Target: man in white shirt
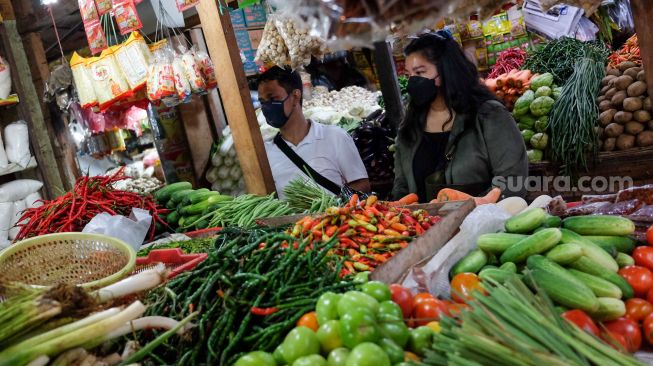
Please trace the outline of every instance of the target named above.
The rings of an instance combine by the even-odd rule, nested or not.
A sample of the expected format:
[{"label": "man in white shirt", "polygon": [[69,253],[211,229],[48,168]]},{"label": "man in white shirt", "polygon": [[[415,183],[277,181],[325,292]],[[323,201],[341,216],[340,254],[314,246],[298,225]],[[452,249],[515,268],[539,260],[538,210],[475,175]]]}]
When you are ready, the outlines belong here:
[{"label": "man in white shirt", "polygon": [[[346,184],[359,191],[367,192],[371,190],[366,170],[352,138],[340,127],[323,125],[307,120],[302,112],[302,82],[298,73],[275,66],[260,76],[258,90],[263,113],[269,125],[280,129],[281,138],[305,163],[326,179],[340,187]],[[278,195],[283,198],[283,188],[298,176],[308,177],[274,141],[269,141],[265,145]],[[328,191],[328,187],[323,187]]]}]

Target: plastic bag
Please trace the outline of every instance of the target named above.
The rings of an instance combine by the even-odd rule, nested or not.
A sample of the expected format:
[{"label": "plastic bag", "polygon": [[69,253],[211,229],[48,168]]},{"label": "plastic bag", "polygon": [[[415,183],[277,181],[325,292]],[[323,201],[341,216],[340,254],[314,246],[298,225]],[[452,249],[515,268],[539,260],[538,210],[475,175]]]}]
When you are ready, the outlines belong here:
[{"label": "plastic bag", "polygon": [[282,67],[290,63],[289,52],[287,47],[276,25],[276,15],[269,16],[269,18],[265,26],[259,47],[255,56],[255,61],[265,64],[277,65]]},{"label": "plastic bag", "polygon": [[38,191],[43,187],[43,183],[37,180],[25,179],[19,179],[0,185],[0,202],[12,202],[24,199],[30,194],[34,193]]},{"label": "plastic bag", "polygon": [[8,63],[0,56],[0,99],[6,99],[9,95],[11,91],[11,86],[12,86],[10,69]]},{"label": "plastic bag", "polygon": [[6,169],[8,166],[8,160],[5,149],[3,143],[2,137],[0,134],[0,169]]},{"label": "plastic bag", "polygon": [[43,205],[42,198],[39,192],[35,192],[30,194],[26,197],[24,201],[25,201],[26,208],[35,208],[39,207]]},{"label": "plastic bag", "polygon": [[[476,247],[477,238],[483,234],[503,231],[505,222],[511,216],[503,210],[494,204],[478,206],[468,215],[460,226],[460,230],[425,266],[413,269],[403,282],[403,286],[413,290],[426,286],[431,294],[435,296],[448,298],[450,293],[449,272],[456,263]],[[425,283],[419,284],[418,279],[423,276]]]},{"label": "plastic bag", "polygon": [[89,23],[84,23],[85,31],[88,45],[90,50],[93,55],[99,53],[108,48],[108,43],[103,29],[99,21],[96,20]]},{"label": "plastic bag", "polygon": [[166,98],[170,98],[175,97],[175,84],[172,63],[163,48],[159,48],[154,51],[153,60],[149,67],[147,83],[147,93],[150,101],[158,102]]},{"label": "plastic bag", "polygon": [[113,216],[107,213],[101,213],[95,216],[83,229],[82,233],[93,233],[105,235],[113,237],[123,241],[127,243],[137,251],[139,250],[149,230],[152,220],[152,216],[145,210],[134,208],[128,218],[124,216],[118,215]]},{"label": "plastic bag", "polygon": [[120,31],[121,35],[123,35],[136,30],[142,28],[142,23],[139,16],[135,5],[133,0],[123,0],[122,2],[114,4],[113,10],[116,23]]},{"label": "plastic bag", "polygon": [[29,142],[29,133],[27,123],[24,121],[18,121],[10,124],[5,127],[4,136],[6,143],[5,149],[7,158],[9,162],[15,163],[22,167],[26,167],[29,163],[31,156]]},{"label": "plastic bag", "polygon": [[615,6],[610,6],[608,9],[608,13],[613,22],[617,24],[618,28],[621,32],[628,33],[634,33],[635,31],[634,21],[629,0],[615,0]]},{"label": "plastic bag", "polygon": [[308,65],[311,60],[311,55],[321,59],[326,51],[326,44],[324,40],[317,36],[311,35],[307,25],[299,18],[291,16],[276,16],[275,21],[276,27],[287,48],[291,66],[294,69]]},{"label": "plastic bag", "polygon": [[12,216],[10,222],[10,228],[8,234],[8,238],[13,241],[18,234],[21,228],[16,226],[21,218],[23,212],[26,208],[25,200],[21,200],[13,202]]},{"label": "plastic bag", "polygon": [[642,206],[643,202],[637,199],[627,201],[623,201],[603,206],[597,209],[594,213],[596,215],[614,215],[623,216],[631,214],[638,210]]},{"label": "plastic bag", "polygon": [[98,100],[101,112],[107,109],[112,105],[119,100],[131,96],[129,85],[116,61],[112,47],[104,50],[99,57],[94,57],[89,59],[88,63],[91,73],[93,87]]},{"label": "plastic bag", "polygon": [[75,52],[74,52],[70,62],[75,86],[80,102],[81,108],[89,108],[98,104],[97,99],[90,76],[90,71],[87,66],[87,59],[80,56]]},{"label": "plastic bag", "polygon": [[184,103],[188,101],[192,92],[190,83],[186,76],[183,63],[180,55],[175,55],[172,64],[176,92],[180,102]]},{"label": "plastic bag", "polygon": [[196,51],[195,54],[195,62],[199,65],[201,73],[205,81],[205,85],[206,89],[212,89],[217,87],[217,81],[215,73],[215,68],[213,63],[211,59],[207,53],[203,51]]},{"label": "plastic bag", "polygon": [[134,90],[138,89],[144,86],[147,80],[149,63],[148,62],[149,56],[146,57],[143,53],[147,47],[143,48],[141,44],[146,42],[138,32],[133,32],[128,39],[114,50],[114,55],[122,73],[125,77],[131,89]]},{"label": "plastic bag", "polygon": [[14,206],[13,202],[2,202],[0,205],[0,247],[2,249],[3,243],[7,242],[9,231],[11,227],[11,222],[14,211]]},{"label": "plastic bag", "polygon": [[78,0],[78,4],[80,11],[81,17],[83,22],[86,23],[99,20],[99,15],[97,10],[96,5],[94,0]]},{"label": "plastic bag", "polygon": [[180,47],[180,52],[182,53],[181,60],[185,76],[189,83],[192,91],[192,93],[198,94],[206,91],[206,83],[201,73],[199,64],[197,63],[194,55],[191,50],[186,50],[182,47]]},{"label": "plastic bag", "polygon": [[113,7],[113,0],[95,0],[95,5],[99,16],[101,16],[111,11]]},{"label": "plastic bag", "polygon": [[574,6],[580,8],[584,10],[587,17],[591,16],[598,8],[601,4],[602,0],[539,0],[539,4],[544,11],[547,11],[554,6],[561,4],[564,4]]}]

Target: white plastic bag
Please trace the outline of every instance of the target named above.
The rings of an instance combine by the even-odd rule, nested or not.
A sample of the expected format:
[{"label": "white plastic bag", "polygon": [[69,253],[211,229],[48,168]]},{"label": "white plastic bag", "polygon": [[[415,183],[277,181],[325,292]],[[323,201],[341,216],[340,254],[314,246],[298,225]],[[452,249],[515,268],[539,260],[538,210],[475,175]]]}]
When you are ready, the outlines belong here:
[{"label": "white plastic bag", "polygon": [[25,168],[29,163],[31,156],[29,144],[29,133],[27,123],[24,121],[18,121],[10,124],[5,128],[4,132],[6,144],[5,149],[7,157],[9,162],[15,163]]},{"label": "white plastic bag", "polygon": [[13,202],[4,202],[0,204],[0,248],[3,242],[6,242],[8,238],[9,230],[11,227],[11,222],[14,211],[14,206]]},{"label": "white plastic bag", "polygon": [[137,251],[139,250],[149,230],[152,220],[152,216],[145,210],[134,208],[129,218],[119,215],[113,216],[107,213],[102,213],[95,216],[84,228],[82,232],[87,233],[94,233],[101,234],[113,237],[123,241],[127,243]]},{"label": "white plastic bag", "polygon": [[423,287],[419,277],[424,276],[425,284],[431,294],[438,297],[448,298],[450,294],[449,274],[450,270],[457,262],[471,251],[476,248],[476,239],[482,234],[503,231],[505,221],[511,216],[497,205],[480,205],[472,211],[461,224],[459,233],[452,238],[424,267],[412,269],[402,284],[413,291],[418,288]]},{"label": "white plastic bag", "polygon": [[30,194],[34,193],[38,191],[43,187],[43,183],[37,180],[25,179],[19,179],[0,185],[0,202],[12,202],[24,199]]},{"label": "white plastic bag", "polygon": [[8,161],[3,142],[1,135],[0,133],[0,169],[6,169],[8,166]]},{"label": "white plastic bag", "polygon": [[39,207],[43,205],[43,202],[40,201],[42,198],[39,192],[38,191],[28,195],[25,199],[26,208],[35,208]]},{"label": "white plastic bag", "polygon": [[11,91],[11,86],[12,84],[10,72],[9,65],[1,56],[0,58],[0,99],[6,99],[9,95]]},{"label": "white plastic bag", "polygon": [[8,234],[9,239],[13,241],[18,234],[21,228],[16,226],[21,218],[23,212],[26,208],[25,200],[21,200],[13,202],[13,206],[10,224],[10,228]]}]

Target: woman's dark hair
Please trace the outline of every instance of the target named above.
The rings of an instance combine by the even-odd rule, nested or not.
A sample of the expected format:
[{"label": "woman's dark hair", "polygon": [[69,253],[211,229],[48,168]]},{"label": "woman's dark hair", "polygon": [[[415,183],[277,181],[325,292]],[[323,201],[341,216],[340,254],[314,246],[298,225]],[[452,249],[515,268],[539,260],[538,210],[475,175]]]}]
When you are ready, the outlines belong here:
[{"label": "woman's dark hair", "polygon": [[[404,51],[406,56],[415,53],[419,53],[436,66],[441,82],[440,91],[450,112],[454,111],[458,114],[475,114],[479,106],[485,101],[496,99],[492,93],[481,83],[476,67],[466,56],[459,45],[447,31],[440,31],[435,33],[424,34],[411,41]],[[409,102],[404,119],[399,126],[399,137],[408,141],[415,141],[415,131],[423,131],[430,105],[419,107]]]}]

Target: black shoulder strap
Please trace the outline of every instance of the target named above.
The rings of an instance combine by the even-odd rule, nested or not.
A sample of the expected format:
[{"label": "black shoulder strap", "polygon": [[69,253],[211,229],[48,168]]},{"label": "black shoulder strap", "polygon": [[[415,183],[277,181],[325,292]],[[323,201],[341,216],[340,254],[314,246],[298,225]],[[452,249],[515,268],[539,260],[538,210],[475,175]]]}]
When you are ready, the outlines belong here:
[{"label": "black shoulder strap", "polygon": [[317,183],[335,195],[339,195],[341,192],[341,187],[317,172],[310,166],[294,151],[293,151],[283,139],[279,133],[274,137],[274,142],[281,151],[303,172],[307,174]]}]

